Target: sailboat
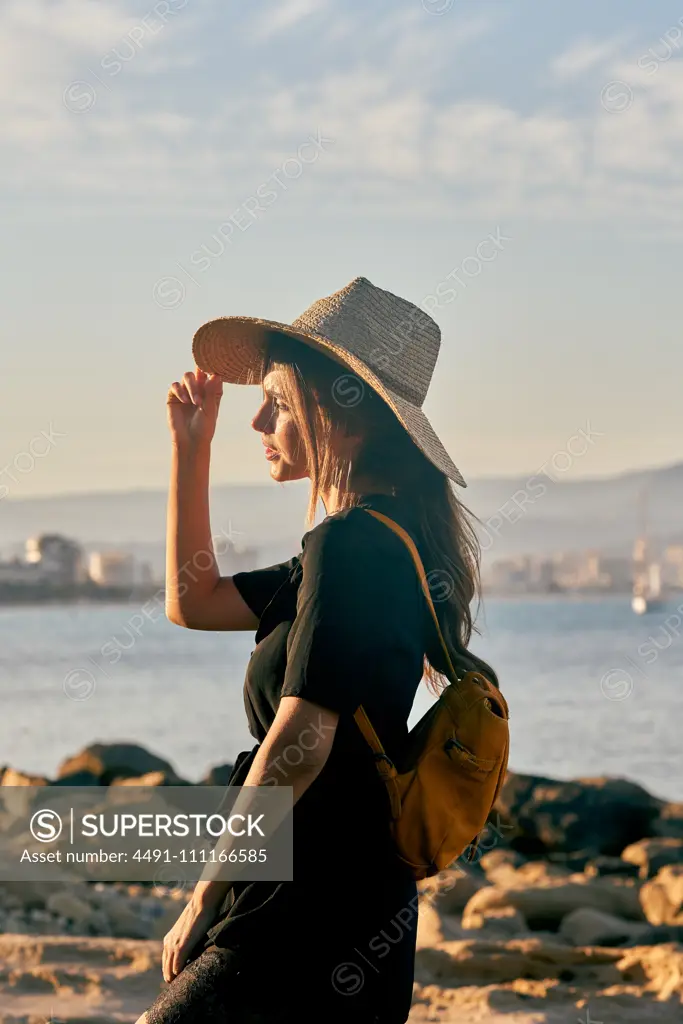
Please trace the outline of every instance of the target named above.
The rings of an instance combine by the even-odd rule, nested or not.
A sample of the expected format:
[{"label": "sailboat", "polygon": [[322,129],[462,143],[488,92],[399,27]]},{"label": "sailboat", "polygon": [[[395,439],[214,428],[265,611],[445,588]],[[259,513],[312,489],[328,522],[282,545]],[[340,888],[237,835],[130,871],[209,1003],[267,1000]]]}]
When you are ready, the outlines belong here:
[{"label": "sailboat", "polygon": [[659,609],[662,605],[661,594],[661,567],[659,563],[651,559],[648,535],[646,493],[644,489],[640,495],[642,526],[641,536],[636,539],[633,552],[634,567],[631,606],[635,614],[642,614]]},{"label": "sailboat", "polygon": [[643,578],[636,577],[634,581],[631,604],[633,611],[637,614],[642,614],[659,609],[662,605],[661,594],[661,576],[659,563],[649,563],[647,575]]}]

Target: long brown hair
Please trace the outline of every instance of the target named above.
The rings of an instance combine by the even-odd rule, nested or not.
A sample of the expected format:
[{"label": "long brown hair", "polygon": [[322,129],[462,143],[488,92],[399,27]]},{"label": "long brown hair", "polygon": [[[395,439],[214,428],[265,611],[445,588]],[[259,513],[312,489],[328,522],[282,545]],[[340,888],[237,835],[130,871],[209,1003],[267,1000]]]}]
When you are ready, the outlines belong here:
[{"label": "long brown hair", "polygon": [[[362,497],[354,488],[354,480],[363,477],[398,497],[411,509],[420,534],[415,538],[423,558],[427,580],[450,658],[459,676],[471,669],[479,671],[498,687],[498,679],[492,667],[467,649],[472,634],[481,632],[474,623],[470,605],[476,596],[478,609],[481,601],[480,546],[472,520],[479,520],[460,502],[449,479],[428,460],[381,397],[336,360],[296,339],[272,330],[267,336],[265,373],[277,369],[283,398],[291,410],[305,454],[311,484],[306,524],[312,526],[322,490],[334,485],[341,491],[340,508],[354,507]],[[441,649],[429,661],[425,654],[425,677],[428,687],[436,696],[447,684],[443,676],[447,666]],[[352,460],[340,455],[331,442],[337,430],[363,439]]]}]

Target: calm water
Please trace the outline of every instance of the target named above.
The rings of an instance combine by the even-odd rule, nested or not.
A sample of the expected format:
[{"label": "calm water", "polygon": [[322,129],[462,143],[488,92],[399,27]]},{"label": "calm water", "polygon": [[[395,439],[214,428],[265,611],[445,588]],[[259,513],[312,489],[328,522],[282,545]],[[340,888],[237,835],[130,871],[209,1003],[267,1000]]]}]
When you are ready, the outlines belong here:
[{"label": "calm water", "polygon": [[[237,751],[251,747],[242,701],[242,677],[253,643],[253,634],[194,632],[173,626],[160,614],[144,620],[135,606],[0,608],[0,697],[2,704],[0,763],[53,777],[60,762],[94,740],[140,742],[171,762],[182,776],[196,782],[210,765],[232,760]],[[511,708],[512,769],[563,778],[605,774],[631,777],[659,796],[683,801],[683,746],[681,742],[683,667],[683,599],[647,616],[634,616],[626,598],[599,601],[542,600],[524,601],[488,600],[479,621],[482,631],[471,647],[494,665]],[[412,724],[431,702],[423,683],[411,717]]]}]

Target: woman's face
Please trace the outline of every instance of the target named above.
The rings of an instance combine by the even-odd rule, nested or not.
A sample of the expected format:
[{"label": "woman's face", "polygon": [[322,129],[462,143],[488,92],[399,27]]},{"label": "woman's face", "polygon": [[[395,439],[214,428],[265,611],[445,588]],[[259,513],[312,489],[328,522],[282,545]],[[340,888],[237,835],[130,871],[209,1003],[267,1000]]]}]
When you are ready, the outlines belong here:
[{"label": "woman's face", "polygon": [[279,482],[302,479],[308,476],[304,447],[301,442],[299,432],[289,407],[285,404],[280,385],[281,373],[277,370],[271,370],[263,380],[265,397],[252,422],[252,427],[260,433],[264,446],[264,454],[270,466],[270,477]]}]

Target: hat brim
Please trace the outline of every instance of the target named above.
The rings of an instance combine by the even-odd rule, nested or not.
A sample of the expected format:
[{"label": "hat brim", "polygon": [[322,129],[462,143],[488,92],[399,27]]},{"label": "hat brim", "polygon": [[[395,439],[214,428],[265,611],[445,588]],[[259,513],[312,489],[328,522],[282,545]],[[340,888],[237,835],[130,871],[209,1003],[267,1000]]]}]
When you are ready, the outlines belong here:
[{"label": "hat brim", "polygon": [[193,337],[192,352],[197,367],[205,372],[217,374],[225,382],[246,385],[257,385],[263,381],[266,362],[266,332],[275,331],[285,334],[323,352],[348,369],[375,390],[390,407],[415,443],[438,469],[462,487],[467,487],[467,483],[447,452],[421,408],[387,387],[366,363],[345,348],[322,336],[297,329],[293,325],[252,317],[231,316],[214,319],[202,325]]}]

